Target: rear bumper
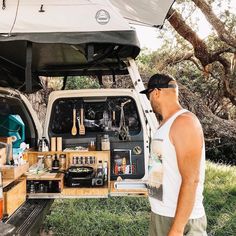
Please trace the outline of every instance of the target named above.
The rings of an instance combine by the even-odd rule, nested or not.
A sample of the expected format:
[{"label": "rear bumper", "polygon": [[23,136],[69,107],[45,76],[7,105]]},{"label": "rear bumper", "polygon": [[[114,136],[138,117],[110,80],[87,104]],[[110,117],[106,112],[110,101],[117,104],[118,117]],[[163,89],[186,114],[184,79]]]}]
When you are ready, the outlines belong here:
[{"label": "rear bumper", "polygon": [[0,228],[0,235],[5,236],[13,235],[22,236],[33,236],[38,235],[39,230],[44,218],[49,210],[54,200],[50,199],[30,199],[25,202],[15,213],[4,222]]}]

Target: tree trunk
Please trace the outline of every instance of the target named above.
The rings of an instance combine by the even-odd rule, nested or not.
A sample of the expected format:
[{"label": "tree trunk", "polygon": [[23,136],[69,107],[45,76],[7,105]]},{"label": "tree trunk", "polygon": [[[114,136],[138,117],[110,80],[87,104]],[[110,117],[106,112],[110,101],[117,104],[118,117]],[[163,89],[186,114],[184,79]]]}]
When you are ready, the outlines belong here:
[{"label": "tree trunk", "polygon": [[202,102],[201,98],[198,97],[193,93],[185,87],[179,84],[180,90],[180,102],[183,107],[189,110],[195,114],[199,119],[202,125],[205,137],[206,144],[207,158],[217,162],[221,162],[236,165],[236,122],[227,120],[221,119],[213,114],[209,108]]}]

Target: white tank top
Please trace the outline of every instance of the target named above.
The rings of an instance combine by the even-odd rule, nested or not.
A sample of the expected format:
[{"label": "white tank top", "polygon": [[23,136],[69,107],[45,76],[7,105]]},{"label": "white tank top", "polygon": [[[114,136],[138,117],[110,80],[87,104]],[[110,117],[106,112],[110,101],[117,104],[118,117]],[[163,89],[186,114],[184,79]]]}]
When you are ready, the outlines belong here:
[{"label": "white tank top", "polygon": [[[174,217],[177,205],[178,197],[179,192],[181,183],[181,176],[178,169],[177,160],[175,149],[169,138],[169,133],[171,126],[176,118],[180,115],[186,112],[190,111],[183,109],[177,112],[164,123],[157,131],[153,138],[151,145],[151,151],[149,161],[148,190],[151,209],[154,213],[164,216],[170,217]],[[201,160],[200,167],[200,171],[199,182],[197,188],[195,202],[192,212],[189,219],[196,219],[202,217],[205,213],[203,205],[203,193],[205,173],[205,145],[203,144]]]}]

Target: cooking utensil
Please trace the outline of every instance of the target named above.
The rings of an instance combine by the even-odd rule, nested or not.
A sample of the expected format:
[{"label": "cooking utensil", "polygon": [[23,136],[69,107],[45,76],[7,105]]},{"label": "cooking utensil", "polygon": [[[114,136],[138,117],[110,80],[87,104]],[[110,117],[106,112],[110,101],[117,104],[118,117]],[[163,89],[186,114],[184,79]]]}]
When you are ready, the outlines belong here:
[{"label": "cooking utensil", "polygon": [[84,109],[82,108],[81,107],[80,114],[81,112],[80,117],[81,121],[79,129],[79,134],[81,135],[85,135],[85,127],[83,122],[84,120]]},{"label": "cooking utensil", "polygon": [[80,117],[78,115],[77,119],[79,130],[80,128]]},{"label": "cooking utensil", "polygon": [[74,137],[77,133],[76,122],[76,109],[73,109],[73,125],[71,131],[71,133]]}]

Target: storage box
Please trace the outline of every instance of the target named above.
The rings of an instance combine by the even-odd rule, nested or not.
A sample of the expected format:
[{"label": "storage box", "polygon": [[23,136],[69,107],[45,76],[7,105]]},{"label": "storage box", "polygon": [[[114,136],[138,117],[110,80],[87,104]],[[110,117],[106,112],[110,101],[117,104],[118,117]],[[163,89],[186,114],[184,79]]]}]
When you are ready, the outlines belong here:
[{"label": "storage box", "polygon": [[112,151],[111,162],[111,175],[112,179],[116,179],[119,176],[123,177],[121,178],[126,178],[130,176],[134,173],[132,160],[131,157],[131,150],[127,149],[115,149]]},{"label": "storage box", "polygon": [[28,162],[24,164],[19,166],[8,166],[10,165],[1,166],[0,169],[2,172],[2,178],[5,179],[16,179],[21,176],[26,172],[27,172],[29,168],[29,164]]},{"label": "storage box", "polygon": [[6,163],[6,148],[1,146],[0,144],[0,166],[7,164]]},{"label": "storage box", "polygon": [[10,185],[5,188],[3,193],[4,197],[4,211],[3,209],[4,214],[9,216],[13,214],[18,207],[19,207],[25,202],[26,198],[26,178],[20,178],[20,179],[14,182]]}]

